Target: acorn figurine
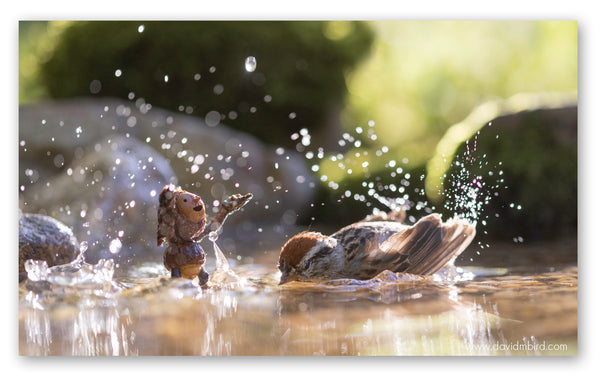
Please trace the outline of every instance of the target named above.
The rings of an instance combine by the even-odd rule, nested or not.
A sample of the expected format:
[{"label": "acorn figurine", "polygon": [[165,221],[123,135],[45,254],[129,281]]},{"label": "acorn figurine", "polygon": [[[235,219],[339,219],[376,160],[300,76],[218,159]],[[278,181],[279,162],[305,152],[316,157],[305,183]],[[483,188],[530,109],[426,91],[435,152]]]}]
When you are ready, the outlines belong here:
[{"label": "acorn figurine", "polygon": [[198,243],[212,231],[218,231],[228,215],[242,207],[252,198],[252,194],[241,195],[236,194],[223,201],[217,213],[207,226],[206,211],[201,197],[170,184],[165,186],[159,196],[158,216],[157,245],[161,246],[164,242],[168,243],[164,255],[164,265],[171,273],[171,277],[182,277],[188,279],[193,279],[198,276],[200,285],[205,286],[208,281],[209,275],[204,269],[205,255],[203,250]]}]

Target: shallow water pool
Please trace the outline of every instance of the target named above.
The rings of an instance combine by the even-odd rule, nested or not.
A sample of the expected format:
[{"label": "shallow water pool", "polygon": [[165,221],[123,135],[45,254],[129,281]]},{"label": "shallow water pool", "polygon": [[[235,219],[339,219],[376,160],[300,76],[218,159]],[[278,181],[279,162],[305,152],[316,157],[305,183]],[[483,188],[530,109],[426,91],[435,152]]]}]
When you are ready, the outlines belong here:
[{"label": "shallow water pool", "polygon": [[79,281],[75,284],[63,284],[59,281],[24,281],[19,286],[19,350],[21,355],[383,355],[577,355],[577,266],[521,268],[465,266],[426,278],[412,275],[385,272],[370,281],[336,280],[317,284],[296,282],[278,286],[278,273],[272,265],[239,263],[234,268],[236,281],[225,280],[204,291],[194,281],[168,278],[168,272],[159,263],[145,263],[131,268],[124,274],[95,281]]}]

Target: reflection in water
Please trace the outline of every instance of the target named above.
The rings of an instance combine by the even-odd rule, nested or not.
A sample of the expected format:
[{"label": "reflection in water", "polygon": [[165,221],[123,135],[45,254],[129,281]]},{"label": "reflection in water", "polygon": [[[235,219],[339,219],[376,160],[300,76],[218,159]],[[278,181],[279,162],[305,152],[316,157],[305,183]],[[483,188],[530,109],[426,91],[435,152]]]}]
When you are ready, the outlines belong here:
[{"label": "reflection in water", "polygon": [[[45,281],[25,281],[20,284],[20,354],[25,355],[467,355],[542,354],[553,355],[577,353],[577,271],[575,267],[539,274],[513,273],[509,270],[468,268],[453,272],[454,280],[449,281],[448,275],[429,278],[386,272],[369,281],[338,280],[317,284],[295,282],[278,287],[278,275],[260,264],[235,267],[244,284],[236,287],[218,286],[203,291],[195,281],[167,278],[160,266],[146,265],[136,270],[139,274],[84,287],[52,284]],[[560,351],[546,349],[550,343],[565,345]]]},{"label": "reflection in water", "polygon": [[116,301],[94,298],[82,300],[78,304],[63,302],[58,302],[42,308],[39,304],[40,297],[30,294],[26,301],[32,306],[21,304],[19,319],[22,325],[20,329],[21,345],[21,354],[30,355],[73,355],[82,356],[105,355],[128,355],[128,340],[126,336],[126,328],[116,307]]}]

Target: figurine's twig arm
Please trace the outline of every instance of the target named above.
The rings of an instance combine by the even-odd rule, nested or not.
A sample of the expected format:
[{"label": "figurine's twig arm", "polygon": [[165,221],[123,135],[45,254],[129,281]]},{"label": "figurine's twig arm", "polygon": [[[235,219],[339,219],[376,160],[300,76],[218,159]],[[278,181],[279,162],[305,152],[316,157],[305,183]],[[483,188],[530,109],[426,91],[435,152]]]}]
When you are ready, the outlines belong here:
[{"label": "figurine's twig arm", "polygon": [[218,231],[222,226],[226,219],[231,213],[235,212],[244,206],[247,202],[251,200],[253,195],[250,193],[244,195],[236,194],[231,196],[227,199],[222,202],[217,213],[210,222],[205,228],[202,233],[195,237],[193,240],[197,242],[201,241],[204,238],[212,231]]}]

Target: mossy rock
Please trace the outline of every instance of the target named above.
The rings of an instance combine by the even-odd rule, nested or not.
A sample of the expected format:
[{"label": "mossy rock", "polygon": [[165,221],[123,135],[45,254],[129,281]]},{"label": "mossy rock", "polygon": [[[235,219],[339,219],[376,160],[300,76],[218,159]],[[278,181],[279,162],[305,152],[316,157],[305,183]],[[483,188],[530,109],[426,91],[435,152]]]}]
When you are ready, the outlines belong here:
[{"label": "mossy rock", "polygon": [[[369,51],[374,34],[364,22],[347,22],[347,31],[339,40],[326,37],[329,23],[308,21],[204,21],[170,22],[91,21],[87,22],[75,22],[65,30],[50,59],[41,66],[41,77],[50,96],[57,98],[95,95],[128,98],[131,93],[153,105],[176,111],[181,111],[204,118],[211,111],[219,111],[222,121],[235,128],[242,129],[270,143],[285,146],[292,146],[289,135],[302,128],[317,131],[326,127],[328,122],[336,123],[346,92],[345,76]],[[255,56],[258,64],[255,71],[247,72],[243,66],[247,56]],[[295,113],[297,117],[290,119],[290,113]],[[118,69],[121,73],[119,77],[114,74]],[[143,33],[137,30],[143,24]]]},{"label": "mossy rock", "polygon": [[[504,239],[522,238],[531,241],[556,238],[560,236],[576,234],[577,226],[577,105],[554,108],[544,108],[503,115],[482,125],[475,137],[470,138],[468,146],[463,142],[454,155],[454,161],[474,161],[463,168],[470,170],[470,177],[481,177],[480,182],[491,198],[479,220],[487,223],[486,227],[478,227],[478,231],[486,231],[490,237]],[[456,184],[456,178],[464,166],[453,164],[446,175],[444,185],[446,189]]]}]

